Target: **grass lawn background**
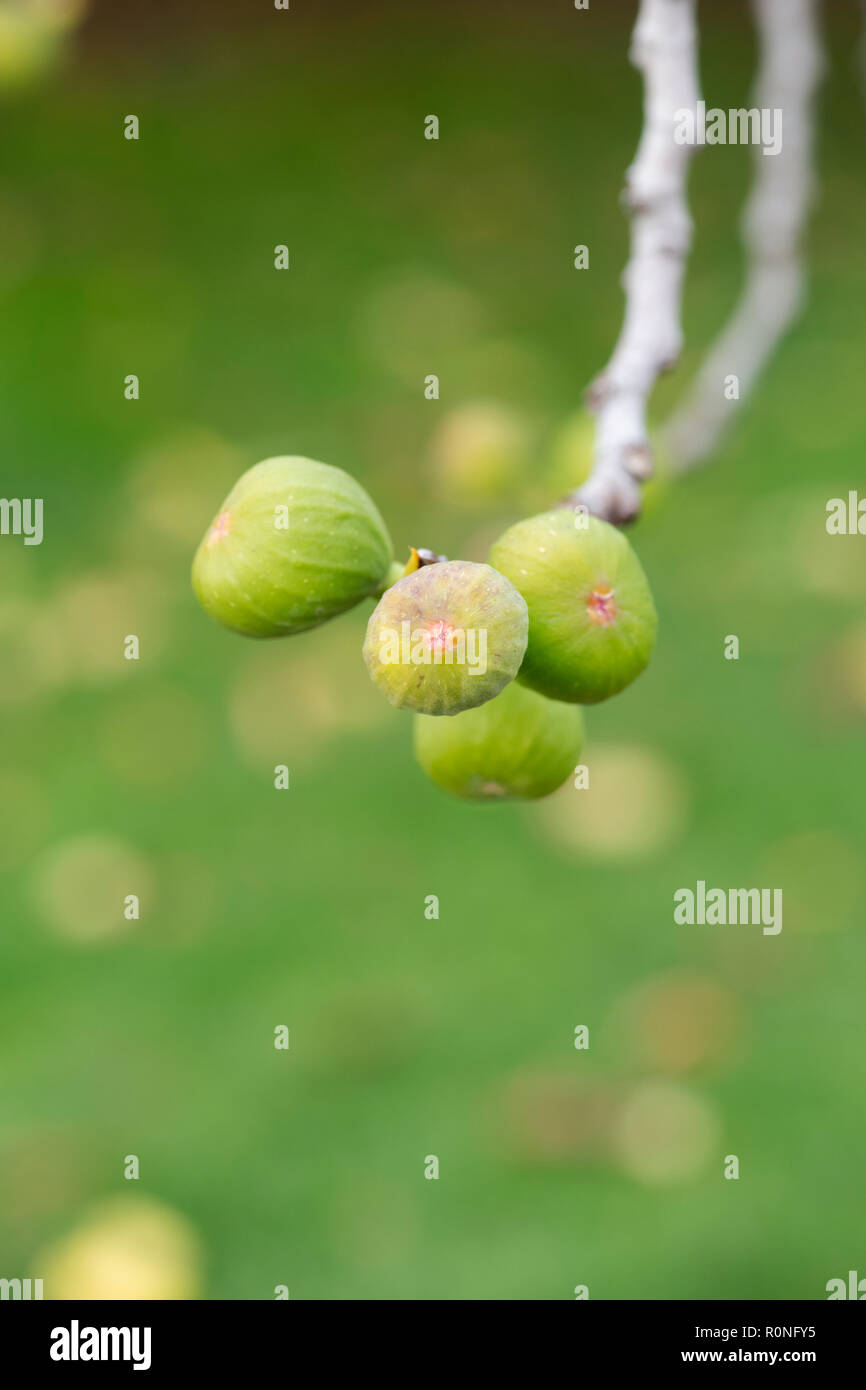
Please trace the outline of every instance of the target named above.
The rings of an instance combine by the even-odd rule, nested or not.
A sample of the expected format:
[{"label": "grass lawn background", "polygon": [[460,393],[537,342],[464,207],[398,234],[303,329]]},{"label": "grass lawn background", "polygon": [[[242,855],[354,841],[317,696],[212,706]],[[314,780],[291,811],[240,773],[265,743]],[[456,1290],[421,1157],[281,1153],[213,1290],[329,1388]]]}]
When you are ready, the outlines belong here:
[{"label": "grass lawn background", "polygon": [[[0,543],[2,926],[0,930],[0,1274],[40,1274],[42,1253],[108,1198],[147,1193],[191,1224],[203,1251],[200,1297],[267,1298],[283,1283],[297,1299],[569,1298],[579,1282],[596,1298],[823,1298],[826,1280],[863,1265],[863,791],[866,784],[866,541],[825,536],[825,501],[866,485],[863,362],[866,111],[853,60],[855,14],[828,5],[832,70],[820,103],[820,196],[809,235],[810,302],[710,467],[660,491],[634,536],[660,608],[660,639],[650,671],[620,697],[586,713],[592,789],[541,807],[461,805],[426,782],[410,756],[411,723],[375,695],[359,655],[368,607],[286,643],[255,644],[221,631],[198,609],[187,582],[193,548],[235,475],[269,453],[304,453],[350,469],[373,492],[396,541],[481,560],[497,529],[544,499],[554,441],[618,334],[627,231],[617,197],[640,127],[640,84],[625,58],[631,6],[338,7],[240,19],[217,7],[131,24],[98,10],[58,72],[0,107],[0,391],[5,495],[45,498],[45,544]],[[684,359],[653,402],[661,420],[726,316],[743,278],[736,220],[749,181],[749,151],[717,147],[694,161],[691,191],[697,234],[687,280]],[[437,429],[450,411],[491,400],[530,431],[521,480],[490,504],[448,500],[431,459]],[[710,1158],[663,1183],[634,1172],[618,1140],[596,1150],[585,1117],[650,1096],[646,1149],[664,1149],[665,1096],[685,1098],[685,1136],[716,1126]],[[702,78],[707,105],[747,105],[755,51],[744,5],[702,6]],[[784,889],[785,929],[674,927],[672,893],[696,883]],[[641,991],[678,985],[693,1002],[708,987],[720,1010],[693,1065],[676,1043],[660,1063],[671,1019],[646,1024]],[[140,883],[142,921],[110,925]],[[125,634],[140,635],[140,662],[121,659]],[[291,767],[291,791],[273,790],[274,764]],[[123,1181],[124,1155],[140,1156],[140,1183]],[[273,246],[290,245],[291,271],[273,270]],[[723,1155],[739,1155],[741,1180],[723,1181]],[[126,113],[140,115],[140,141],[121,138]],[[590,270],[572,269],[574,244],[590,246]],[[740,636],[740,661],[722,660],[725,635]],[[290,1052],[274,1051],[275,1025],[290,1026]],[[128,372],[140,375],[141,400],[122,398]],[[423,1180],[425,1155],[439,1155],[440,1181]],[[424,400],[423,379],[439,374],[441,400]],[[442,122],[439,142],[422,139],[429,112]],[[588,1053],[571,1044],[579,1023],[591,1028]],[[440,896],[439,920],[424,919],[426,895]]]}]

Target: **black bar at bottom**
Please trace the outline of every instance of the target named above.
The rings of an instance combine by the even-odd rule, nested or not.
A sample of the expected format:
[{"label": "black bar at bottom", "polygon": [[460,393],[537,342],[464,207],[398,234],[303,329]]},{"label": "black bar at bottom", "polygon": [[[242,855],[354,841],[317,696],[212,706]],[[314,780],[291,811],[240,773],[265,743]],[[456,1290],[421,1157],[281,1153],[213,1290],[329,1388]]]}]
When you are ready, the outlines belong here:
[{"label": "black bar at bottom", "polygon": [[[807,1366],[824,1376],[843,1369],[862,1373],[863,1319],[858,1310],[834,1301],[762,1302],[572,1302],[567,1310],[544,1315],[543,1342],[539,1342],[538,1311],[510,1312],[503,1331],[484,1326],[496,1303],[473,1303],[472,1323],[463,1323],[465,1303],[455,1304],[449,1314],[444,1299],[419,1317],[409,1306],[379,1323],[374,1303],[364,1304],[363,1323],[347,1302],[319,1304],[304,1301],[163,1303],[146,1302],[0,1302],[0,1323],[5,1365],[14,1364],[18,1380],[32,1371],[58,1376],[138,1373],[138,1377],[194,1372],[198,1378],[212,1374],[221,1378],[269,1365],[300,1368],[297,1356],[310,1353],[320,1372],[343,1357],[360,1370],[397,1370],[401,1361],[405,1378],[428,1377],[438,1364],[450,1375],[462,1360],[464,1374],[481,1357],[488,1380],[499,1355],[508,1359],[509,1371],[516,1373],[511,1355],[524,1344],[547,1363],[561,1335],[562,1349],[573,1369],[666,1371],[674,1367]],[[449,1346],[452,1327],[462,1352]],[[532,1380],[544,1379],[537,1365]]]}]

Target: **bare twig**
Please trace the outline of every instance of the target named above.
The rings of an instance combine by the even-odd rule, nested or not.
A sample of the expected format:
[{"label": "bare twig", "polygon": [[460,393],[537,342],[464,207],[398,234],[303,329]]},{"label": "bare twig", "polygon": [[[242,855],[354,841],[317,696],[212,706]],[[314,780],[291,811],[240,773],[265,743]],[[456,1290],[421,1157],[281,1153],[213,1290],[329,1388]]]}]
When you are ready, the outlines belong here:
[{"label": "bare twig", "polygon": [[631,219],[631,252],[624,276],[626,303],[621,334],[609,363],[588,389],[587,402],[597,419],[593,469],[589,479],[569,500],[614,523],[623,524],[636,518],[641,506],[640,483],[650,477],[652,466],[646,419],[646,403],[659,374],[675,364],[681,348],[680,302],[684,264],[691,242],[692,227],[685,196],[687,170],[693,146],[676,142],[674,134],[678,111],[696,111],[698,99],[697,42],[694,0],[641,0],[630,56],[644,77],[644,124],[635,159],[626,175],[624,202]]},{"label": "bare twig", "polygon": [[[684,402],[669,420],[664,437],[676,469],[681,472],[702,462],[715,448],[739,403],[746,399],[776,346],[799,311],[805,286],[799,243],[812,195],[813,96],[824,66],[816,20],[817,0],[752,0],[759,33],[760,57],[753,102],[757,108],[780,108],[783,114],[782,148],[777,155],[767,157],[755,146],[753,186],[743,214],[742,233],[748,258],[747,278],[739,303],[706,358]],[[738,396],[727,399],[724,381],[733,375],[738,379]]]}]

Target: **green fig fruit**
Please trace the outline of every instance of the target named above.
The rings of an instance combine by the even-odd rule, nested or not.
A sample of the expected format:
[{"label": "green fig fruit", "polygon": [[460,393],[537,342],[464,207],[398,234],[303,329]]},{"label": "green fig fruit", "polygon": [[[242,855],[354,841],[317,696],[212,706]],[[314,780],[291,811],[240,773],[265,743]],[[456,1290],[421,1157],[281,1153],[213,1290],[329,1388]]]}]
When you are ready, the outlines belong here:
[{"label": "green fig fruit", "polygon": [[511,583],[488,565],[457,560],[428,564],[403,577],[385,592],[369,621],[363,651],[370,676],[392,705],[432,715],[453,715],[491,700],[518,672],[526,647],[528,621],[526,603]]},{"label": "green fig fruit", "polygon": [[562,508],[530,518],[511,527],[492,547],[489,561],[515,584],[526,600],[529,612],[529,640],[519,679],[533,689],[553,699],[586,704],[598,702],[622,690],[644,670],[650,658],[656,637],[657,617],[646,576],[626,536],[620,530],[586,513]]},{"label": "green fig fruit", "polygon": [[224,502],[199,547],[193,563],[192,579],[195,592],[205,610],[228,628],[245,635],[261,638],[295,634],[316,626],[380,590],[392,561],[392,545],[381,515],[364,488],[342,469],[301,457],[288,456],[266,459],[243,474]]},{"label": "green fig fruit", "polygon": [[583,713],[577,705],[549,700],[515,681],[489,702],[446,721],[417,714],[414,723],[414,745],[416,758],[425,772],[440,786],[461,797],[483,800],[544,797],[562,785],[578,763],[584,736]]}]

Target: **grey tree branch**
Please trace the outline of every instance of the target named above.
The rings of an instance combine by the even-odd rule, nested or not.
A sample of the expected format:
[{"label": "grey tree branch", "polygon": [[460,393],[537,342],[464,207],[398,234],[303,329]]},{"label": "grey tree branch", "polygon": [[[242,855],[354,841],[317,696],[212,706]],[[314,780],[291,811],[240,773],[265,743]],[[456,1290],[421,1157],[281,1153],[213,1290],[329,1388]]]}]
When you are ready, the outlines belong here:
[{"label": "grey tree branch", "polygon": [[646,417],[647,400],[659,375],[677,361],[681,347],[680,303],[684,265],[691,244],[692,226],[685,195],[688,165],[694,148],[674,141],[676,113],[684,109],[695,111],[699,97],[695,0],[641,0],[629,56],[644,78],[644,123],[635,159],[627,172],[623,201],[631,219],[631,255],[623,276],[626,304],[621,334],[608,365],[589,387],[586,400],[597,421],[592,475],[568,501],[582,503],[591,512],[618,525],[633,520],[641,510],[641,483],[651,475],[652,467]]},{"label": "grey tree branch", "polygon": [[[698,465],[712,453],[741,402],[747,399],[771,355],[801,307],[805,282],[799,243],[811,200],[813,184],[814,93],[824,67],[817,25],[817,0],[753,0],[761,53],[752,103],[757,107],[782,109],[782,148],[776,156],[766,156],[755,146],[753,187],[743,213],[742,234],[747,253],[747,279],[735,311],[709,351],[685,400],[668,422],[664,440],[678,472]],[[727,399],[723,390],[726,377],[738,377],[738,399]]]}]

